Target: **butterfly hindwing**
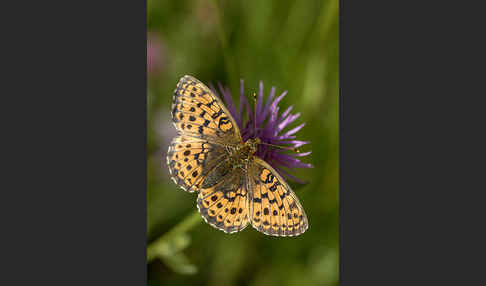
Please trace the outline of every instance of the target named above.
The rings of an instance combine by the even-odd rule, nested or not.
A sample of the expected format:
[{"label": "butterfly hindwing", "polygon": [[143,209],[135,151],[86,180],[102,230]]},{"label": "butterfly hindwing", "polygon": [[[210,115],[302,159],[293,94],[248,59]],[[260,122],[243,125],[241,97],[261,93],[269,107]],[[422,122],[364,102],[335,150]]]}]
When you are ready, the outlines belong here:
[{"label": "butterfly hindwing", "polygon": [[224,106],[220,99],[203,83],[191,76],[186,75],[180,79],[174,92],[172,111],[172,118],[175,125],[179,132],[191,136],[225,144],[236,144],[241,142],[241,136],[237,125],[229,112]]},{"label": "butterfly hindwing", "polygon": [[222,158],[226,156],[224,150],[220,145],[212,144],[205,140],[191,137],[183,135],[179,135],[173,139],[169,147],[167,157],[167,162],[170,174],[174,182],[183,189],[190,192],[197,191],[212,168]]},{"label": "butterfly hindwing", "polygon": [[255,156],[254,165],[250,172],[250,184],[252,189],[250,201],[250,220],[253,227],[264,234],[276,236],[296,236],[305,232],[308,227],[307,217],[301,204],[295,194],[288,185],[275,170],[264,161]]},{"label": "butterfly hindwing", "polygon": [[197,200],[198,210],[206,222],[214,227],[227,233],[232,233],[240,231],[248,225],[249,219],[249,207],[248,194],[245,181],[245,177],[237,171],[224,178],[223,178],[215,185],[202,188]]}]

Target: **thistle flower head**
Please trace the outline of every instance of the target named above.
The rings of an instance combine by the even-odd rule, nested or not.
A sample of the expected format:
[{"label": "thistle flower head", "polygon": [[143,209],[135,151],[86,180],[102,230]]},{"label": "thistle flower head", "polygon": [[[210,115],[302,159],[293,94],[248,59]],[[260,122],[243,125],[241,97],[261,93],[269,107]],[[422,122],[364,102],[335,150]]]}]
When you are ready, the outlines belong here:
[{"label": "thistle flower head", "polygon": [[[235,106],[229,89],[218,83],[219,91],[222,96],[220,96],[217,90],[211,85],[212,90],[225,101],[227,108],[237,123],[244,141],[254,138],[259,138],[263,144],[259,144],[256,155],[264,160],[268,163],[283,176],[296,182],[301,183],[305,182],[291,174],[292,169],[297,168],[313,168],[311,164],[301,162],[299,158],[309,155],[311,151],[299,153],[297,148],[311,142],[306,141],[296,140],[296,134],[306,123],[302,123],[289,129],[289,125],[299,118],[300,113],[292,113],[293,106],[290,106],[284,111],[280,113],[279,103],[287,93],[287,90],[275,98],[275,87],[272,88],[268,96],[264,100],[263,84],[261,80],[259,84],[259,88],[253,108],[250,105],[244,91],[244,81],[240,80],[240,93],[238,109]],[[277,145],[272,146],[266,144]]]}]

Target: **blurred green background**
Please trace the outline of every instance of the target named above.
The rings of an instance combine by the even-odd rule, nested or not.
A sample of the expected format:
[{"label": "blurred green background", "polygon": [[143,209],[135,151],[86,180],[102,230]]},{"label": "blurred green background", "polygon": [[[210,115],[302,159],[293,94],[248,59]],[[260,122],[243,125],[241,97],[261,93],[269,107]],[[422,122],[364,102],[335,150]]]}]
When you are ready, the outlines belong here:
[{"label": "blurred green background", "polygon": [[[147,53],[148,57],[147,132],[148,180],[147,201],[147,245],[156,256],[148,258],[148,285],[338,285],[339,229],[338,92],[338,0],[308,1],[222,1],[200,0],[174,1],[147,0]],[[245,79],[245,93],[258,92],[258,82],[262,79],[266,97],[272,86],[276,87],[276,95],[288,89],[288,95],[280,102],[281,110],[294,104],[294,111],[303,113],[289,128],[306,121],[306,126],[297,133],[297,140],[308,140],[312,143],[301,147],[302,151],[313,150],[311,156],[303,157],[303,161],[314,165],[313,169],[299,169],[296,173],[298,177],[310,182],[304,186],[290,183],[303,205],[309,220],[309,229],[301,236],[294,238],[278,238],[266,236],[249,227],[239,233],[229,235],[204,223],[197,213],[196,194],[185,193],[170,180],[164,160],[168,144],[176,133],[170,121],[170,109],[172,94],[180,77],[189,73],[207,84],[220,82],[229,87],[235,100],[239,93],[239,79]]]}]

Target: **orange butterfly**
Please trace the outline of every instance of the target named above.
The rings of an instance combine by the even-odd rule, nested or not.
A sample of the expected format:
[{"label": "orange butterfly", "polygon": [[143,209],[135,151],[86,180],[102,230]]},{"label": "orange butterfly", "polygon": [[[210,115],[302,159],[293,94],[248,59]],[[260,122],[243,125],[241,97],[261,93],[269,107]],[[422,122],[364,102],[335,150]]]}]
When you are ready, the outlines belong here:
[{"label": "orange butterfly", "polygon": [[205,85],[193,77],[187,75],[181,78],[174,93],[172,109],[172,118],[179,135],[173,139],[169,147],[167,158],[170,174],[175,183],[188,192],[198,191],[197,207],[204,220],[214,227],[228,233],[239,232],[250,223],[256,229],[264,234],[276,236],[294,236],[302,234],[308,227],[307,217],[296,195],[282,177],[266,162],[255,155],[260,139],[249,139],[244,143],[236,122],[218,97]]}]

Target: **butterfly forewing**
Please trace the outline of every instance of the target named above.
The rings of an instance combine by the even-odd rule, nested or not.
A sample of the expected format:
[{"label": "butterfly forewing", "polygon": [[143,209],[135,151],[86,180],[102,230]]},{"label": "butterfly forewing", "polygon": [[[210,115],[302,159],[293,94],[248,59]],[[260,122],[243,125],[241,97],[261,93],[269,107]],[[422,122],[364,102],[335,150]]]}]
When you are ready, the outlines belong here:
[{"label": "butterfly forewing", "polygon": [[231,115],[224,106],[220,99],[205,85],[198,80],[191,76],[186,75],[180,79],[174,92],[172,111],[172,118],[176,128],[181,133],[190,136],[205,139],[211,142],[217,142],[223,144],[236,144],[241,143],[241,136],[237,125]]},{"label": "butterfly forewing", "polygon": [[237,125],[219,98],[217,98],[209,88],[194,77],[186,75],[180,79],[174,94],[172,109],[172,120],[180,135],[173,140],[169,147],[167,158],[170,173],[175,183],[185,190],[191,192],[198,190],[216,163],[226,158],[227,154],[224,150],[226,146],[231,146],[241,143],[241,139]]}]

